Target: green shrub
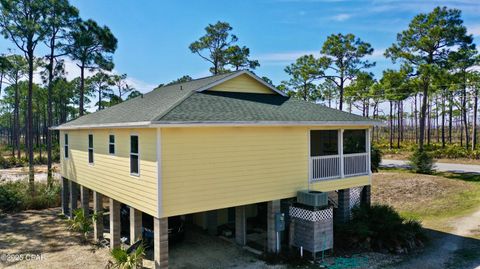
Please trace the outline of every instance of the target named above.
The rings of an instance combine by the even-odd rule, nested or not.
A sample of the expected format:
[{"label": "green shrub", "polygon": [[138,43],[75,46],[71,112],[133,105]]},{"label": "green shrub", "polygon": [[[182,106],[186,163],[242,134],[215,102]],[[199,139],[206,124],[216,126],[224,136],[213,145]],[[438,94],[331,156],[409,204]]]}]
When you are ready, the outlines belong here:
[{"label": "green shrub", "polygon": [[414,151],[409,160],[409,164],[413,168],[411,169],[417,173],[428,174],[432,174],[433,170],[434,161],[431,154],[429,154],[426,150],[422,150],[418,149]]},{"label": "green shrub", "polygon": [[18,211],[23,210],[25,197],[22,189],[18,188],[17,184],[13,183],[6,183],[0,185],[0,211],[7,212],[14,212]]},{"label": "green shrub", "polygon": [[85,242],[86,240],[87,242],[88,236],[93,230],[93,225],[92,227],[94,217],[90,218],[88,218],[85,214],[84,209],[80,208],[73,211],[74,216],[73,218],[68,220],[70,230],[81,233]]},{"label": "green shrub", "polygon": [[382,152],[377,146],[373,145],[371,147],[371,171],[374,172],[378,172],[378,169],[381,162],[382,156]]},{"label": "green shrub", "polygon": [[34,165],[42,165],[47,164],[47,156],[38,156],[34,157]]},{"label": "green shrub", "polygon": [[142,243],[135,250],[130,253],[124,248],[114,248],[110,253],[113,259],[109,261],[106,268],[132,269],[142,268],[143,260],[145,256],[145,249]]},{"label": "green shrub", "polygon": [[32,196],[29,190],[29,185],[27,180],[20,180],[22,181],[9,182],[0,184],[0,211],[9,212],[16,212],[31,209],[42,209],[60,206],[60,185],[56,182],[49,188],[45,182],[35,182],[35,196]]},{"label": "green shrub", "polygon": [[346,224],[336,225],[335,230],[336,241],[344,248],[361,248],[369,250],[371,249],[379,251],[388,250],[386,251],[396,252],[400,250],[411,249],[417,246],[421,246],[426,238],[422,227],[420,223],[414,220],[407,220],[401,217],[391,206],[385,205],[374,205],[370,206],[355,207],[352,211],[352,220]]}]

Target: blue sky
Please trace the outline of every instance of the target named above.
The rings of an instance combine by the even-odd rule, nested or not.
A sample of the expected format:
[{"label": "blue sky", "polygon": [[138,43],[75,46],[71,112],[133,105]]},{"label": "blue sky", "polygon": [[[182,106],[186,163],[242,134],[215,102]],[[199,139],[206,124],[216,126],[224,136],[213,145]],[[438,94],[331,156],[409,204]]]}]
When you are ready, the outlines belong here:
[{"label": "blue sky", "polygon": [[[396,34],[406,27],[416,13],[430,11],[437,5],[459,8],[463,11],[463,19],[470,32],[475,35],[476,44],[480,42],[480,3],[476,0],[444,1],[410,1],[378,0],[374,1],[312,0],[206,1],[178,1],[76,0],[71,3],[78,7],[83,18],[92,18],[102,25],[108,25],[119,40],[118,48],[114,56],[115,71],[119,73],[127,73],[135,87],[143,92],[148,91],[160,83],[167,82],[187,74],[195,78],[208,75],[209,64],[188,50],[189,44],[203,35],[205,25],[219,20],[229,22],[234,28],[233,32],[239,37],[239,44],[248,46],[251,50],[252,58],[260,60],[261,67],[255,72],[261,76],[268,76],[277,84],[288,77],[282,69],[296,58],[307,53],[318,53],[324,40],[332,33],[352,33],[371,44],[375,49],[374,55],[370,58],[378,63],[372,70],[376,75],[380,75],[382,70],[392,66],[390,61],[383,58],[383,51],[395,41]],[[13,46],[9,41],[0,40],[0,50]],[[78,74],[73,64],[67,67],[71,77]]]}]

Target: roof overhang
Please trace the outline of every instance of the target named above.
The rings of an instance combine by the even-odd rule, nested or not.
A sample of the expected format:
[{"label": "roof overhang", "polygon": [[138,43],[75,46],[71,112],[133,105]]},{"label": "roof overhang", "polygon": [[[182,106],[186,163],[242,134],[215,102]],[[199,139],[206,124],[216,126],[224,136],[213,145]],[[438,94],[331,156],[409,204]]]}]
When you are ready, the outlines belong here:
[{"label": "roof overhang", "polygon": [[244,70],[239,72],[235,72],[230,75],[229,75],[224,78],[207,85],[196,90],[196,92],[202,92],[207,90],[224,82],[239,76],[245,74],[251,77],[260,83],[267,87],[274,92],[277,93],[282,96],[286,97],[287,95],[284,93],[278,90],[277,88],[270,84],[265,81],[261,78],[251,72],[247,70]]},{"label": "roof overhang", "polygon": [[190,127],[246,127],[253,126],[251,127],[272,126],[307,126],[330,127],[353,126],[360,126],[364,127],[377,126],[384,126],[385,124],[379,121],[371,121],[365,120],[367,121],[235,121],[231,122],[225,121],[199,121],[191,122],[169,121],[147,122],[121,123],[103,124],[68,126],[58,126],[50,128],[53,130],[68,130],[91,129],[102,129],[125,128],[167,128]]},{"label": "roof overhang", "polygon": [[99,129],[120,128],[147,128],[151,125],[151,121],[147,121],[143,122],[135,122],[113,123],[97,124],[79,125],[71,125],[73,126],[66,125],[62,125],[51,127],[50,130],[66,130],[87,129]]}]

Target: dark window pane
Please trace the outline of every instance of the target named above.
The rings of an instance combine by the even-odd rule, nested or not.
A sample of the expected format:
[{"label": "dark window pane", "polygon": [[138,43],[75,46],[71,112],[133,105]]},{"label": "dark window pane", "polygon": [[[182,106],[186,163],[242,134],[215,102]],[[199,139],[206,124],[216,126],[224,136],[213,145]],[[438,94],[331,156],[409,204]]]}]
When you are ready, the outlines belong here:
[{"label": "dark window pane", "polygon": [[110,144],[109,147],[109,153],[111,154],[115,154],[115,145],[114,144]]},{"label": "dark window pane", "polygon": [[64,154],[65,158],[68,158],[69,156],[69,151],[68,153],[69,148],[68,150],[68,145],[65,145],[64,148]]},{"label": "dark window pane", "polygon": [[138,136],[131,136],[131,153],[138,153]]},{"label": "dark window pane", "polygon": [[65,142],[64,140],[65,145],[68,145],[69,143],[68,138],[68,134],[66,134],[65,133],[64,138]]},{"label": "dark window pane", "polygon": [[138,172],[139,170],[138,155],[130,155],[130,172],[133,174],[137,174],[140,172]]},{"label": "dark window pane", "polygon": [[88,135],[88,144],[89,148],[93,148],[93,135]]},{"label": "dark window pane", "polygon": [[363,153],[367,152],[366,151],[366,131],[364,130],[345,130],[343,135],[344,143],[343,141],[344,147],[344,154]]},{"label": "dark window pane", "polygon": [[93,163],[94,162],[93,149],[89,149],[88,152],[88,159],[89,163]]},{"label": "dark window pane", "polygon": [[115,143],[115,136],[114,135],[110,135],[109,138],[109,143]]},{"label": "dark window pane", "polygon": [[310,132],[310,143],[311,151],[310,149],[311,156],[338,155],[338,130],[314,130]]}]

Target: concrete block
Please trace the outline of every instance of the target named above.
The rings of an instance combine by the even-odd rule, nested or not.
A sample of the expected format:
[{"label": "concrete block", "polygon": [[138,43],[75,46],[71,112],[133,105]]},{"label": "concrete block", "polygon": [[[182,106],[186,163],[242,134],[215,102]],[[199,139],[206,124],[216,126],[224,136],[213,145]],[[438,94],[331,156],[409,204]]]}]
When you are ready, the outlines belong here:
[{"label": "concrete block", "polygon": [[168,268],[169,251],[168,244],[168,218],[154,218],[154,255],[155,269],[164,269]]},{"label": "concrete block", "polygon": [[132,207],[130,207],[130,244],[134,244],[137,240],[141,239],[142,235],[142,212]]},{"label": "concrete block", "polygon": [[115,248],[119,248],[121,245],[120,239],[121,235],[121,229],[120,208],[120,203],[114,199],[110,198],[109,202],[110,218],[110,247],[111,249]]},{"label": "concrete block", "polygon": [[103,223],[103,216],[104,212],[103,207],[103,195],[95,191],[93,191],[93,201],[94,213],[97,215],[96,220],[93,224],[94,228],[94,240],[98,242],[99,241],[103,239],[104,224]]}]

